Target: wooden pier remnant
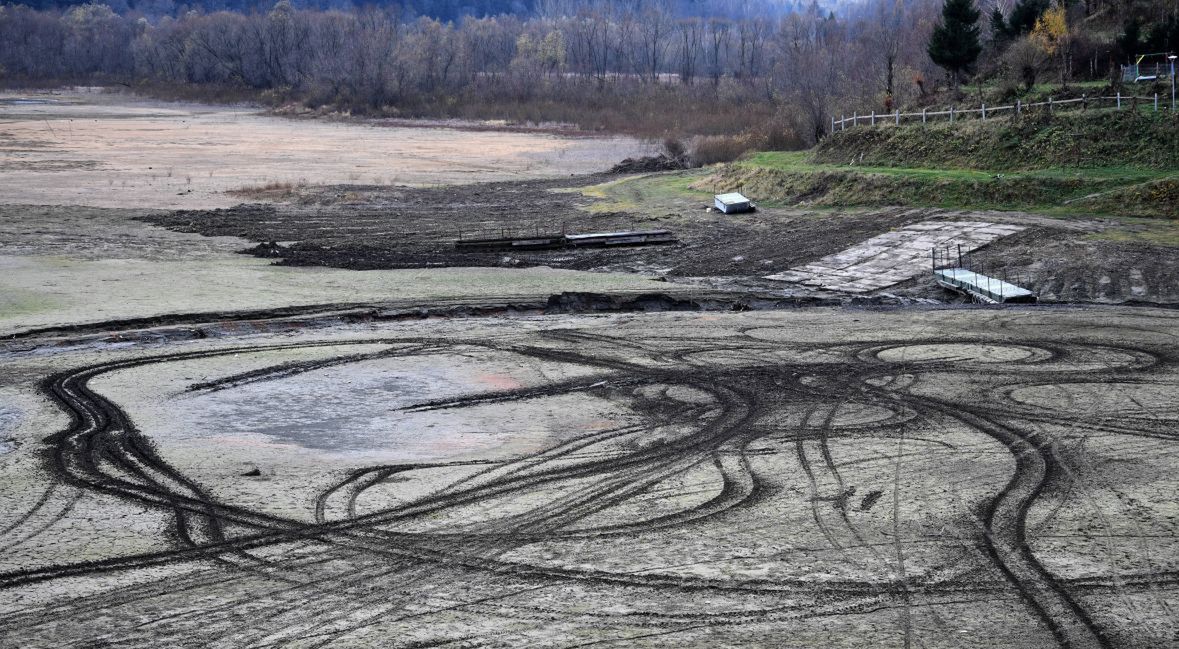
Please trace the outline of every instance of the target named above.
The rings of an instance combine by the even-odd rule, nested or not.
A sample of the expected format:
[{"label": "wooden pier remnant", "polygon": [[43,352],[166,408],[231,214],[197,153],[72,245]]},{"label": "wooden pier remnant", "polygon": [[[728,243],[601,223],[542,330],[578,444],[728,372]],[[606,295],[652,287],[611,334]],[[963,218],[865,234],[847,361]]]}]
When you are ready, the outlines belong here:
[{"label": "wooden pier remnant", "polygon": [[505,236],[486,238],[461,238],[455,241],[455,249],[459,251],[475,252],[497,250],[545,250],[571,248],[593,248],[667,244],[679,242],[671,231],[659,229],[575,234],[527,234],[523,236]]}]

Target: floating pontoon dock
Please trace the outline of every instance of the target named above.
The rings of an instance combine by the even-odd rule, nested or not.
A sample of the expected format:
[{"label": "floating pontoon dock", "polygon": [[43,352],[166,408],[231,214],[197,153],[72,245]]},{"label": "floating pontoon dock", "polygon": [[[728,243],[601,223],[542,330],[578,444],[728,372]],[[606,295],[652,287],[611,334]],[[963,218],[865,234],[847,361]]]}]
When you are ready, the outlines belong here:
[{"label": "floating pontoon dock", "polygon": [[946,288],[967,294],[979,301],[989,303],[1035,303],[1037,299],[1036,295],[1028,290],[1004,281],[961,268],[946,268],[933,270],[936,282]]}]

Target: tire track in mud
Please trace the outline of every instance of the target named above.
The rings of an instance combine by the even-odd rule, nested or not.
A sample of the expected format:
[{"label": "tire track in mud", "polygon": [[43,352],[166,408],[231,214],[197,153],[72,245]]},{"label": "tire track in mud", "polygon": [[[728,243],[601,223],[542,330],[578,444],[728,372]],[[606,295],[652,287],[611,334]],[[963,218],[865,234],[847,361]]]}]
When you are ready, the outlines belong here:
[{"label": "tire track in mud", "polygon": [[1062,647],[1109,647],[1108,640],[1089,615],[1054,576],[1050,574],[1036,558],[1027,542],[1027,516],[1038,497],[1060,472],[1046,442],[992,419],[988,411],[961,404],[952,404],[927,397],[912,406],[927,408],[960,421],[971,429],[997,440],[1009,450],[1015,462],[1015,470],[1009,481],[985,506],[982,519],[983,527],[982,541],[988,555]]},{"label": "tire track in mud", "polygon": [[[195,508],[199,514],[211,511],[208,503],[203,507],[189,505],[185,507],[179,507],[179,511],[186,512],[190,512]],[[88,411],[83,417],[79,417],[79,419],[90,420],[99,420],[94,422],[89,428],[97,428],[101,418]],[[89,380],[97,373],[92,369],[83,375],[75,376],[71,379],[77,380],[82,379]],[[131,493],[138,492],[138,485],[126,485],[126,480],[113,480],[117,483],[124,483],[119,486],[130,487]],[[199,356],[234,353],[238,352],[242,349],[232,349],[230,350],[223,350],[223,352],[216,352],[201,354]],[[185,354],[183,355],[173,355],[169,356],[170,359],[183,358],[197,358],[198,354]],[[101,399],[97,396],[87,391],[84,387],[81,391],[89,398],[94,399]],[[107,370],[127,367],[131,363],[119,363],[115,366],[106,368]],[[224,546],[229,544],[216,544],[212,547],[220,550],[224,550]],[[70,396],[62,394],[58,395],[66,401],[70,400]],[[174,507],[174,503],[160,503],[160,500],[153,504],[168,504]],[[241,520],[236,520],[237,523],[251,523]],[[265,543],[265,540],[256,540],[256,543]],[[285,348],[289,348],[292,346],[281,346]],[[133,364],[138,366],[140,361]],[[224,511],[221,515],[224,516]]]},{"label": "tire track in mud", "polygon": [[[814,583],[777,579],[716,579],[518,564],[501,559],[508,550],[539,540],[602,538],[692,524],[743,506],[760,488],[746,453],[749,443],[767,433],[753,424],[777,402],[766,402],[771,384],[775,400],[785,393],[776,379],[785,373],[815,370],[814,364],[792,370],[780,361],[769,370],[705,371],[623,361],[614,357],[503,342],[433,339],[432,345],[471,346],[548,361],[594,367],[614,381],[689,386],[710,395],[716,403],[686,410],[702,424],[690,432],[648,447],[603,449],[606,455],[573,456],[635,433],[627,429],[593,434],[519,460],[494,464],[434,493],[394,507],[356,516],[356,499],[367,489],[396,474],[438,465],[400,465],[360,469],[318,496],[313,526],[216,502],[196,484],[160,459],[118,406],[90,390],[86,383],[104,373],[157,362],[205,358],[232,353],[327,346],[318,342],[173,353],[96,365],[54,375],[44,388],[71,416],[71,426],[52,438],[55,474],[78,489],[99,491],[172,512],[180,536],[177,550],[19,574],[0,575],[0,588],[105,568],[120,570],[197,559],[220,559],[231,555],[258,560],[248,552],[306,540],[321,546],[329,556],[365,556],[381,562],[378,567],[291,584],[277,593],[295,593],[307,588],[347,598],[356,584],[396,577],[401,587],[419,582],[437,565],[540,582],[535,589],[571,580],[607,587],[770,594],[812,592]],[[1027,545],[1026,514],[1059,468],[1039,436],[999,422],[989,411],[875,388],[864,381],[883,373],[883,367],[860,364],[845,379],[819,390],[794,391],[784,403],[804,403],[813,396],[846,400],[853,387],[869,398],[951,418],[1004,444],[1016,459],[1016,475],[985,507],[983,542],[992,560],[1063,647],[1110,646],[1065,585],[1041,566]],[[719,495],[679,512],[620,523],[577,527],[577,523],[630,500],[700,464],[712,464],[720,479]],[[520,514],[470,522],[461,528],[417,533],[397,532],[396,526],[435,514],[581,480],[593,481],[583,491],[541,503]],[[850,611],[859,599],[940,593],[988,592],[994,586],[956,581],[930,582],[902,575],[890,580],[824,582],[823,590]],[[815,435],[827,466],[836,469],[827,443],[837,411],[834,406]],[[246,381],[279,379],[301,370],[289,364],[247,376]],[[669,364],[676,356],[632,343],[626,351]],[[338,520],[326,516],[327,500],[338,494],[344,499],[346,516]],[[610,336],[554,336],[565,343],[608,344]],[[306,570],[302,563],[266,558],[265,565],[281,572]],[[653,430],[672,421],[652,410],[637,431]],[[375,592],[351,598],[356,611],[383,596]],[[251,528],[254,533],[227,538],[225,525]],[[463,407],[481,398],[476,395],[433,407]],[[553,388],[548,394],[560,394],[586,385],[573,382]],[[925,371],[949,371],[954,365],[934,362]],[[531,397],[524,393],[503,394],[504,401]],[[286,624],[277,639],[299,631]],[[401,600],[385,603],[382,610],[397,610]],[[372,355],[360,354],[341,362],[355,362]],[[347,612],[317,611],[321,618]],[[260,642],[278,632],[252,636]],[[391,344],[406,344],[405,338],[386,340]],[[285,613],[259,619],[271,623]],[[812,610],[831,610],[815,601]],[[222,637],[239,637],[240,629]]]}]

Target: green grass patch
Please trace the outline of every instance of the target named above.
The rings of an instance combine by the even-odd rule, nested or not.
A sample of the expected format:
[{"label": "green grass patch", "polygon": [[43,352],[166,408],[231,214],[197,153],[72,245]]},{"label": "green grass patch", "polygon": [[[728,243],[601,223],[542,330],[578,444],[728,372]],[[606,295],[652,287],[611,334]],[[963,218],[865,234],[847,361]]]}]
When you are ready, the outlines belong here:
[{"label": "green grass patch", "polygon": [[649,212],[652,208],[661,209],[671,206],[677,206],[685,202],[698,203],[702,201],[708,202],[711,198],[707,191],[693,188],[691,185],[700,179],[701,173],[697,171],[653,174],[635,177],[629,177],[579,189],[584,195],[599,199],[588,209],[595,213],[618,212]]},{"label": "green grass patch", "polygon": [[[654,174],[617,180],[582,190],[600,201],[591,209],[601,212],[625,211],[651,214],[680,207],[698,207],[716,193],[740,191],[764,206],[848,207],[905,206],[957,209],[1029,211],[1060,217],[1086,216],[1133,217],[1179,222],[1179,117],[1126,112],[1049,116],[940,125],[858,128],[830,137],[808,152],[759,152],[730,164],[689,172]],[[1162,225],[1149,228],[1132,228],[1116,236],[1173,246],[1175,228]]]},{"label": "green grass patch", "polygon": [[1100,111],[1026,115],[1018,119],[1003,118],[987,121],[964,121],[953,124],[943,122],[918,125],[859,127],[836,133],[822,141],[809,155],[809,162],[923,169],[963,169],[1012,171],[1061,168],[1127,168],[1169,170],[1179,169],[1179,116],[1144,111],[1140,104],[1139,111]]},{"label": "green grass patch", "polygon": [[1124,218],[1118,220],[1121,227],[1108,229],[1102,232],[1088,235],[1088,239],[1111,241],[1122,243],[1142,244],[1172,247],[1179,247],[1179,221],[1154,219],[1140,219]]},{"label": "green grass patch", "polygon": [[811,162],[806,153],[765,152],[731,165],[720,167],[691,185],[694,189],[711,192],[741,191],[766,205],[851,206],[908,205],[964,209],[991,209],[1041,212],[1059,217],[1078,214],[1178,218],[1174,211],[1179,201],[1170,200],[1179,173],[1128,166],[1115,166],[1083,169],[1056,167],[1023,171],[1004,171],[971,169],[850,165]]},{"label": "green grass patch", "polygon": [[1065,180],[1080,179],[1114,180],[1120,183],[1137,183],[1159,178],[1163,173],[1156,170],[1124,166],[1115,166],[1091,168],[1075,168],[1055,167],[1022,171],[945,168],[904,167],[854,164],[856,165],[812,162],[809,152],[758,152],[733,165],[742,168],[757,168],[793,172],[839,172],[851,170],[861,174],[877,174],[924,179],[984,182],[1005,179],[1032,179],[1036,178]]}]

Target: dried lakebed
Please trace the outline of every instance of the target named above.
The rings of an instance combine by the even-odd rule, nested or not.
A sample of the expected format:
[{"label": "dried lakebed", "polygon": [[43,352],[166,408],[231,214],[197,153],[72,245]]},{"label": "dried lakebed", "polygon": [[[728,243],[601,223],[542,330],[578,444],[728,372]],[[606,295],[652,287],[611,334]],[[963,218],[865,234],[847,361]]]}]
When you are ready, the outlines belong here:
[{"label": "dried lakebed", "polygon": [[1174,647],[1179,568],[1174,507],[1179,313],[1151,309],[1041,308],[642,314],[434,320],[169,343],[39,350],[6,355],[0,397],[12,451],[0,456],[0,646],[438,646],[843,646]]}]

